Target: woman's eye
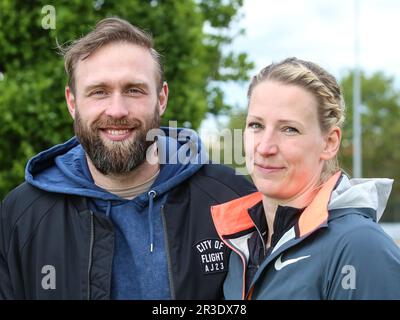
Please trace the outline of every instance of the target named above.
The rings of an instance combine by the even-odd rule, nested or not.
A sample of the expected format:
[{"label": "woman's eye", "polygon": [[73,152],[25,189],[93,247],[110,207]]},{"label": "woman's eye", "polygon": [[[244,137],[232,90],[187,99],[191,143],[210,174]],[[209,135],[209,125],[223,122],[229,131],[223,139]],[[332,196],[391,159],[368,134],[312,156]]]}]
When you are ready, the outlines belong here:
[{"label": "woman's eye", "polygon": [[293,127],[284,127],[283,130],[283,132],[291,134],[298,133],[300,132],[295,128]]},{"label": "woman's eye", "polygon": [[262,128],[262,125],[260,123],[256,122],[252,122],[248,123],[247,127],[254,130]]}]

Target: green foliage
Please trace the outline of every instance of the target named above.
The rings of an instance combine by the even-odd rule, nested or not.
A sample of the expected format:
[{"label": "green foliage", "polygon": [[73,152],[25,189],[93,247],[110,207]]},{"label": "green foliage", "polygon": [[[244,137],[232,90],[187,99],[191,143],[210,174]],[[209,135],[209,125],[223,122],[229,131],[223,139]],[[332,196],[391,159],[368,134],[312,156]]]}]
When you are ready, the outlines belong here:
[{"label": "green foliage", "polygon": [[228,125],[228,128],[233,129],[240,129],[244,130],[245,128],[247,112],[247,110],[243,110],[242,109],[235,111],[230,118]]},{"label": "green foliage", "polygon": [[[196,130],[207,113],[218,114],[231,108],[224,102],[224,95],[218,85],[224,81],[247,80],[247,73],[252,67],[245,54],[235,54],[226,51],[226,47],[236,35],[229,35],[231,25],[238,17],[238,11],[242,5],[242,0],[217,1],[213,0],[172,0],[168,1],[154,0],[87,1],[83,0],[55,1],[46,1],[0,0],[0,70],[4,75],[4,79],[0,81],[0,133],[2,138],[0,142],[0,198],[22,181],[26,162],[29,157],[55,144],[61,143],[73,135],[72,122],[68,113],[64,99],[64,88],[67,80],[64,72],[62,57],[57,54],[57,43],[63,44],[86,34],[101,19],[111,16],[119,16],[152,33],[154,37],[156,49],[162,54],[165,65],[165,79],[169,83],[170,93],[168,108],[164,118],[164,124],[168,124],[168,120],[177,120],[179,126],[186,122]],[[56,29],[42,29],[42,21],[46,14],[42,12],[42,8],[50,3],[56,10]]]},{"label": "green foliage", "polygon": [[[245,128],[245,124],[246,120],[247,110],[239,109],[231,112],[230,118],[226,126],[225,131],[226,129],[230,130],[233,143],[225,144],[223,140],[219,145],[220,151],[220,156],[221,162],[234,168],[240,168],[240,172],[243,174],[246,173],[246,177],[251,180],[250,176],[245,168],[244,157],[244,148],[243,139],[239,139],[239,134],[242,136]],[[236,137],[235,135],[235,130],[238,134]],[[216,147],[213,144],[210,148]],[[242,157],[238,157],[241,153]],[[209,152],[212,153],[213,149]]]},{"label": "green foliage", "polygon": [[[362,105],[362,147],[363,177],[369,178],[382,177],[395,179],[392,192],[389,201],[388,206],[383,217],[383,221],[391,221],[400,220],[400,186],[398,182],[400,178],[400,150],[398,147],[400,139],[400,91],[394,87],[394,79],[386,75],[382,72],[376,72],[369,76],[363,73],[361,77]],[[350,72],[340,81],[344,91],[344,96],[347,109],[346,114],[346,120],[343,134],[341,154],[339,159],[342,167],[349,173],[352,174],[352,162],[353,146],[352,141],[353,129],[352,125],[353,119],[353,108],[352,104],[353,92],[353,74]]]}]

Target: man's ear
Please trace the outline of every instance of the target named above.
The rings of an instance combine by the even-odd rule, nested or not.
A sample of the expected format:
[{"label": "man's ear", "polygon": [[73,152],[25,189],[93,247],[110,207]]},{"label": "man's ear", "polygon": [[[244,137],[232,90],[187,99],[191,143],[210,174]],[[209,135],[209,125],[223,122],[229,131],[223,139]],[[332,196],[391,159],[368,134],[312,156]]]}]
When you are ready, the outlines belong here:
[{"label": "man's ear", "polygon": [[164,113],[166,109],[168,100],[168,96],[169,90],[167,82],[164,82],[162,87],[160,91],[158,96],[159,104],[159,113],[161,117]]},{"label": "man's ear", "polygon": [[76,103],[74,94],[72,92],[70,87],[68,86],[66,86],[65,91],[65,96],[68,107],[68,110],[72,118],[75,120],[75,111]]},{"label": "man's ear", "polygon": [[335,157],[337,154],[339,150],[341,138],[341,130],[339,127],[335,126],[329,132],[325,137],[325,146],[321,154],[321,159],[324,160],[329,160]]}]

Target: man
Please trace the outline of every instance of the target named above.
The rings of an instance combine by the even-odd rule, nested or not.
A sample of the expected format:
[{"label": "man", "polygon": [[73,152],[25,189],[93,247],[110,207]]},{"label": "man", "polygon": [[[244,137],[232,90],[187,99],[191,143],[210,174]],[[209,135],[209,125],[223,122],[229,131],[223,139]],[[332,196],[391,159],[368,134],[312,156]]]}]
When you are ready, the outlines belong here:
[{"label": "man", "polygon": [[192,131],[167,128],[159,129],[159,119],[167,107],[168,86],[163,80],[163,70],[158,53],[154,50],[151,37],[122,19],[109,18],[99,22],[94,30],[70,46],[65,53],[65,65],[69,80],[65,92],[68,109],[74,121],[75,138],[38,154],[27,163],[26,181],[10,193],[3,202],[1,208],[0,249],[0,297],[4,299],[219,299],[222,294],[221,288],[227,269],[228,250],[219,240],[211,219],[210,206],[239,197],[254,191],[251,184],[227,167],[211,164],[203,165],[205,156],[197,137]]}]

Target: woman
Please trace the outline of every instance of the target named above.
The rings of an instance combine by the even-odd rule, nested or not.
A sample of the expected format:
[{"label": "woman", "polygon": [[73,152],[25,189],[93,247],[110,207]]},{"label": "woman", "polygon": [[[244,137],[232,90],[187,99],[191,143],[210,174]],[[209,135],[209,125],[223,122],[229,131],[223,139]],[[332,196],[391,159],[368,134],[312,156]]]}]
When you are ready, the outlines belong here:
[{"label": "woman", "polygon": [[337,158],[341,137],[341,129],[344,119],[344,105],[341,91],[334,77],[314,63],[291,58],[276,64],[269,65],[253,78],[248,91],[249,104],[244,137],[247,167],[259,192],[212,208],[214,223],[221,239],[233,250],[230,258],[228,274],[224,286],[225,299],[400,299],[400,250],[390,237],[386,235],[377,223],[386,205],[393,181],[388,179],[349,179],[339,168]]}]

